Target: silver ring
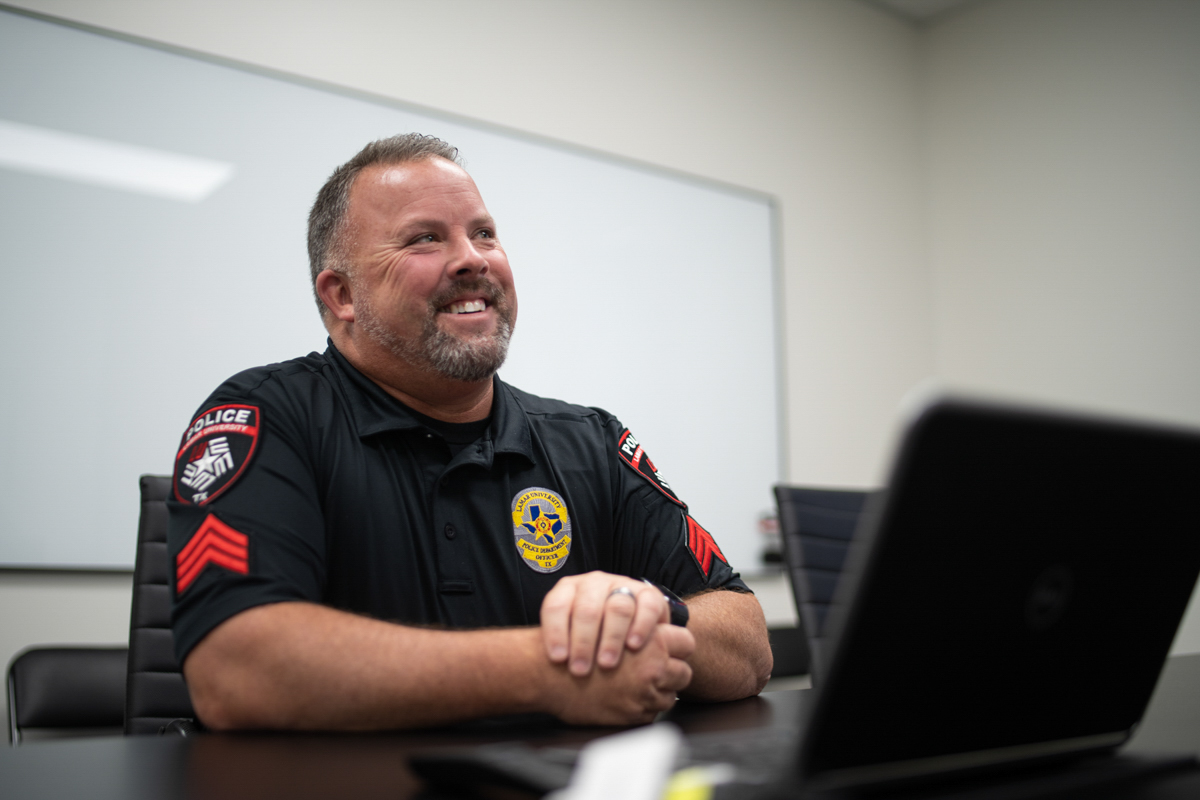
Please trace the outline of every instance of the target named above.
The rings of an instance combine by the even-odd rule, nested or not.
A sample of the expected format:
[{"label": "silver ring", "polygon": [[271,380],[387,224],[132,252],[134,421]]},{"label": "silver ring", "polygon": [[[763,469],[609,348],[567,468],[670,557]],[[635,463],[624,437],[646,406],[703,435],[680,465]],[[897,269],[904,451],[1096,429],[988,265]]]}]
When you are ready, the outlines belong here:
[{"label": "silver ring", "polygon": [[608,597],[610,598],[616,595],[625,595],[636,601],[636,597],[634,592],[626,586],[619,586],[610,591]]}]

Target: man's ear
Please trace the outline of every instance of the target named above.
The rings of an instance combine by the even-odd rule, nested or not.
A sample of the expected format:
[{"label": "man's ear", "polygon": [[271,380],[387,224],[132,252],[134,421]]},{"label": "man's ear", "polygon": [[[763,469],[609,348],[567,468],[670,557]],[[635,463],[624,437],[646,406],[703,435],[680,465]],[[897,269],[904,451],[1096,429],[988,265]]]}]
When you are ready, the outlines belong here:
[{"label": "man's ear", "polygon": [[351,285],[347,276],[329,269],[325,269],[317,275],[315,287],[317,294],[325,305],[332,317],[345,322],[355,322],[355,317]]}]

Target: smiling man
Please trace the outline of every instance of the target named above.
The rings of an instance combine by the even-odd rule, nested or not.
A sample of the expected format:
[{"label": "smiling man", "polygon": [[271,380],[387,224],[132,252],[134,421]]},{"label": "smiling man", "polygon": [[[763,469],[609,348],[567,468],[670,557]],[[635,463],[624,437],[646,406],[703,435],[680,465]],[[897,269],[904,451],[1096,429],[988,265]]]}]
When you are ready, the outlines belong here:
[{"label": "smiling man", "polygon": [[497,379],[518,316],[515,283],[494,222],[455,149],[435,138],[411,134],[374,142],[335,172],[318,195],[308,223],[313,289],[331,341],[326,352],[237,374],[212,393],[189,425],[178,449],[169,531],[176,648],[199,718],[211,728],[377,729],[422,726],[506,713],[545,712],[580,725],[647,722],[682,696],[708,700],[735,699],[759,692],[770,673],[771,657],[761,608],[628,430],[605,411],[534,397]]}]

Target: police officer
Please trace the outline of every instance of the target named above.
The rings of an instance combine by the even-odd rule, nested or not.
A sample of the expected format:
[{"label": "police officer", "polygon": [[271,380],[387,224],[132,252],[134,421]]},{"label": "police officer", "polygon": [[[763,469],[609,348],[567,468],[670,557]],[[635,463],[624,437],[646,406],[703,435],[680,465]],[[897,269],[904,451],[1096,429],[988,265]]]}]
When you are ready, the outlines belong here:
[{"label": "police officer", "polygon": [[177,646],[195,709],[210,728],[378,729],[427,725],[504,713],[547,712],[580,725],[647,722],[683,695],[715,701],[757,694],[769,676],[771,659],[762,609],[629,432],[605,412],[532,397],[496,379],[518,314],[514,281],[493,220],[453,148],[431,137],[405,135],[373,143],[336,171],[319,195],[310,218],[309,246],[315,293],[331,341],[328,352],[239,374],[216,391],[189,426],[178,448],[169,534]]}]

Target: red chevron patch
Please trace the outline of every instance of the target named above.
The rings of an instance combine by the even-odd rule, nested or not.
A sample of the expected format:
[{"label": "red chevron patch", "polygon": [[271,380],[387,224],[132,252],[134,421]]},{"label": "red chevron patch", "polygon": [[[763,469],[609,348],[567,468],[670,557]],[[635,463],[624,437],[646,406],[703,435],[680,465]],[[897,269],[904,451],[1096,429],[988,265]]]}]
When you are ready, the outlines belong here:
[{"label": "red chevron patch", "polygon": [[177,556],[176,595],[182,594],[209,563],[243,574],[248,574],[248,537],[227,525],[210,512],[189,542]]},{"label": "red chevron patch", "polygon": [[707,579],[711,570],[713,555],[728,564],[726,559],[710,533],[700,526],[689,514],[687,518],[688,532],[688,547],[701,571]]}]

